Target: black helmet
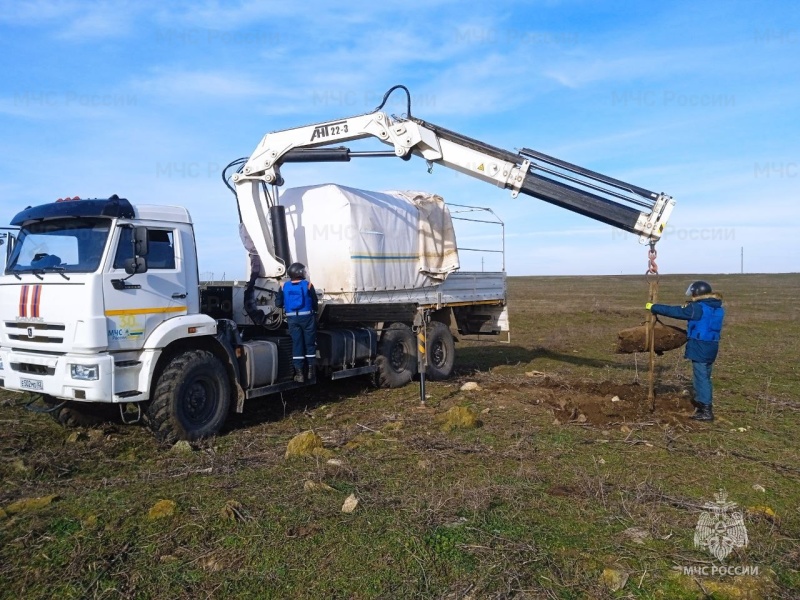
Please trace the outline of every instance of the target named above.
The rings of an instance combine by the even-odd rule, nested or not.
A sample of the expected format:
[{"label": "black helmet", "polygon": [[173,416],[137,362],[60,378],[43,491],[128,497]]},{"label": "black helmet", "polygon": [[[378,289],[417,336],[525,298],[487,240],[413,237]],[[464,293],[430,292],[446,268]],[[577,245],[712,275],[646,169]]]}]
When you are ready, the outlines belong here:
[{"label": "black helmet", "polygon": [[686,292],[686,296],[691,297],[695,297],[712,293],[712,289],[709,283],[702,281],[695,281],[688,287]]},{"label": "black helmet", "polygon": [[306,275],[306,267],[302,263],[296,262],[290,265],[287,270],[287,273],[290,278],[294,280],[299,279],[305,279]]}]

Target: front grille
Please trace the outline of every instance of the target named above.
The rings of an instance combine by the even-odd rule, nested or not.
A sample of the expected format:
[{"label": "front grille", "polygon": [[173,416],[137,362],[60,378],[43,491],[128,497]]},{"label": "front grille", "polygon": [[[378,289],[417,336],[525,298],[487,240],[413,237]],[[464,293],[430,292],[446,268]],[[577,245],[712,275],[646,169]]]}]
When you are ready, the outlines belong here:
[{"label": "front grille", "polygon": [[29,327],[36,330],[48,330],[63,331],[67,328],[62,324],[57,324],[34,322],[29,323],[11,322],[5,322],[5,328],[27,330]]},{"label": "front grille", "polygon": [[9,339],[16,341],[26,342],[49,343],[63,343],[63,337],[50,337],[42,333],[49,331],[65,331],[66,327],[64,324],[47,323],[39,322],[7,322],[4,323]]},{"label": "front grille", "polygon": [[27,363],[9,363],[12,370],[22,373],[34,375],[47,375],[52,376],[55,372],[55,368],[42,365]]},{"label": "front grille", "polygon": [[9,339],[19,341],[35,342],[48,343],[62,343],[64,338],[60,338],[40,336],[28,337],[26,333],[26,335],[15,335],[9,334]]}]

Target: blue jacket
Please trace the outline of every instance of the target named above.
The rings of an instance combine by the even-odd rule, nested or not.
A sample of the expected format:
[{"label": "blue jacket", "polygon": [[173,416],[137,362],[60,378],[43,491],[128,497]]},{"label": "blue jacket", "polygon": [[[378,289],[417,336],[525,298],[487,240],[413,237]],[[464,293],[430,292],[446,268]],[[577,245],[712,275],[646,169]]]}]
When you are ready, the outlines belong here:
[{"label": "blue jacket", "polygon": [[651,309],[651,313],[688,321],[687,328],[687,342],[684,357],[693,361],[705,363],[714,363],[718,353],[720,335],[724,313],[721,296],[715,294],[708,294],[693,299],[683,306],[673,306],[661,304],[654,304]]},{"label": "blue jacket", "polygon": [[[318,300],[315,288],[311,283],[304,280],[298,280],[296,281],[288,281],[283,284],[277,295],[275,303],[276,307],[280,308],[284,308],[286,303],[286,298],[291,289],[300,290],[303,300],[303,306],[297,310],[304,312],[310,312],[314,315],[318,309]],[[295,312],[287,311],[287,316],[293,316]]]}]

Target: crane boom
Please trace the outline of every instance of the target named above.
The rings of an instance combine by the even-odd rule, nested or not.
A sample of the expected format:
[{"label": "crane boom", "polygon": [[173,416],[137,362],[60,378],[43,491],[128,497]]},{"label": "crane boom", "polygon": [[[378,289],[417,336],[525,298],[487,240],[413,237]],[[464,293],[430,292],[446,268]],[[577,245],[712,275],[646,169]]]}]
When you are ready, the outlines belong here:
[{"label": "crane boom", "polygon": [[[669,195],[654,192],[595,172],[527,148],[513,153],[412,116],[393,118],[379,109],[371,113],[269,133],[263,137],[257,148],[233,177],[240,213],[267,272],[276,275],[283,275],[283,263],[274,259],[267,207],[259,186],[264,184],[283,185],[280,166],[293,162],[347,161],[356,157],[394,156],[407,159],[416,154],[432,165],[438,164],[511,191],[513,198],[522,193],[640,236],[642,241],[653,244],[660,239],[675,203]],[[373,137],[392,147],[393,151],[353,151],[335,144]]]}]

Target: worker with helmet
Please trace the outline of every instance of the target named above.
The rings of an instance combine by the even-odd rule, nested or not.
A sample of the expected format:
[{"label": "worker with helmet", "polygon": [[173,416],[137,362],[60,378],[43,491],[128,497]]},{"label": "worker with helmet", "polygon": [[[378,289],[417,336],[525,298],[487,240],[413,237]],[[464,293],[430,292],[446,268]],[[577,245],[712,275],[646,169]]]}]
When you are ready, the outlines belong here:
[{"label": "worker with helmet", "polygon": [[284,283],[276,298],[276,306],[285,310],[289,333],[292,339],[294,376],[294,380],[301,383],[315,378],[316,338],[316,318],[318,306],[318,298],[314,287],[307,279],[306,267],[302,263],[296,262],[289,266],[287,273],[290,279]]},{"label": "worker with helmet", "polygon": [[718,353],[720,336],[724,317],[721,295],[713,292],[711,287],[706,281],[695,281],[687,288],[686,295],[690,299],[682,306],[675,306],[647,303],[645,307],[653,313],[687,321],[687,342],[684,357],[692,361],[696,411],[690,418],[699,421],[713,421],[711,372]]}]

